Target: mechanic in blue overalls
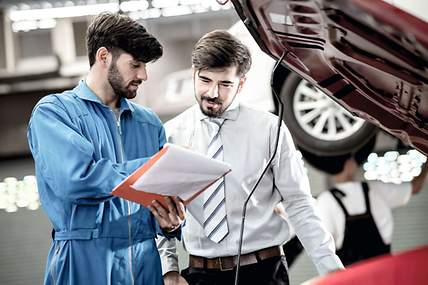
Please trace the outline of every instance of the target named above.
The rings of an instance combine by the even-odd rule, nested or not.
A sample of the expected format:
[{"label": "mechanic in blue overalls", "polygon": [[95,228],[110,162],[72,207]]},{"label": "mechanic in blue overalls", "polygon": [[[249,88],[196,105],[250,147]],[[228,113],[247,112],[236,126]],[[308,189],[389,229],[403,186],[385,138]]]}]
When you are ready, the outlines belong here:
[{"label": "mechanic in blue overalls", "polygon": [[135,284],[162,285],[161,263],[154,239],[158,233],[170,237],[180,237],[183,218],[183,205],[175,198],[168,199],[168,210],[155,201],[149,208],[110,195],[112,189],[163,147],[165,140],[164,130],[159,119],[153,112],[129,101],[136,96],[138,86],[147,79],[146,65],[162,56],[162,46],[144,27],[124,15],[104,13],[96,17],[87,30],[87,42],[90,70],[85,80],[81,81],[73,90],[47,96],[35,106],[29,124],[28,137],[35,164],[41,203],[53,226],[53,243],[48,256],[44,284]]}]

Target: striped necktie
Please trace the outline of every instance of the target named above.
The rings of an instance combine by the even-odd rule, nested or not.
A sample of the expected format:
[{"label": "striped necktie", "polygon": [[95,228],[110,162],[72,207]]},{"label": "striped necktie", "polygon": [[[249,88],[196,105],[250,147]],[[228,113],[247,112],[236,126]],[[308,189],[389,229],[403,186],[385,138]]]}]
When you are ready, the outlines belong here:
[{"label": "striped necktie", "polygon": [[[203,212],[204,216],[203,223],[205,235],[214,242],[219,243],[228,233],[228,228],[226,216],[225,197],[225,189],[224,176],[208,188],[208,189],[204,191],[203,202]],[[223,146],[220,135],[220,130],[225,120],[221,118],[210,118],[203,120],[207,125],[210,136],[210,142],[207,151],[207,156],[219,160],[223,160]]]}]

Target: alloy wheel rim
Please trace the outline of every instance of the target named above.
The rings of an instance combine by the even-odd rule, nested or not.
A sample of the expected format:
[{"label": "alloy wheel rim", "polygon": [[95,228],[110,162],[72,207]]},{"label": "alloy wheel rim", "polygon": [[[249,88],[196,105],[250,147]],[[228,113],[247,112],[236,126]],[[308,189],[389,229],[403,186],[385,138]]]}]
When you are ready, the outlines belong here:
[{"label": "alloy wheel rim", "polygon": [[315,138],[327,141],[336,141],[345,139],[350,137],[363,127],[365,121],[354,116],[332,99],[316,88],[310,83],[305,80],[301,80],[296,88],[293,101],[293,109],[297,121],[300,127],[307,133]]}]

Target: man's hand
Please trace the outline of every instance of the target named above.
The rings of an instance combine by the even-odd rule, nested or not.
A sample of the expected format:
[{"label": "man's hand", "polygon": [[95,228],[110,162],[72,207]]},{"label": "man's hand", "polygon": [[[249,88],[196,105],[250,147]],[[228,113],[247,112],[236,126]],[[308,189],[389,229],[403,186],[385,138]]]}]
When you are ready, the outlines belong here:
[{"label": "man's hand", "polygon": [[154,200],[150,206],[148,207],[157,220],[161,228],[166,232],[171,232],[179,228],[184,220],[184,204],[176,197],[166,197],[165,199],[168,209],[165,209],[158,201]]},{"label": "man's hand", "polygon": [[188,285],[187,281],[177,272],[175,271],[170,271],[163,276],[164,278],[164,285]]}]

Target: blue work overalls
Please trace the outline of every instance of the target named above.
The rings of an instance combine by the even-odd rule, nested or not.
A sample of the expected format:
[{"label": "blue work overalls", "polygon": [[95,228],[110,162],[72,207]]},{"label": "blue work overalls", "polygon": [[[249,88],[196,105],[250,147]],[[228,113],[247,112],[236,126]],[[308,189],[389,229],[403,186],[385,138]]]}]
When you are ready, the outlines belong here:
[{"label": "blue work overalls", "polygon": [[158,285],[162,284],[161,265],[154,238],[161,231],[153,216],[147,208],[110,195],[111,190],[161,148],[165,142],[164,130],[158,117],[152,112],[125,99],[120,99],[120,114],[117,118],[113,111],[101,102],[82,80],[73,90],[44,97],[33,110],[28,129],[28,139],[35,162],[37,180],[41,203],[53,226],[53,243],[48,256],[44,284],[121,284]]}]

